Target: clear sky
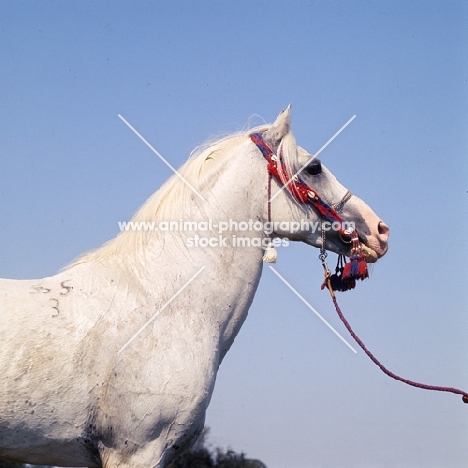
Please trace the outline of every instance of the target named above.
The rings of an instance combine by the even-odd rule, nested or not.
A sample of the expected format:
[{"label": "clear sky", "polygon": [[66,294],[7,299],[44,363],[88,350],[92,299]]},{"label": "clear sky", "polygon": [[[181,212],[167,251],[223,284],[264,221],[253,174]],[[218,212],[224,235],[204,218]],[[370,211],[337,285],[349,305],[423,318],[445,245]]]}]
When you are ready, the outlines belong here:
[{"label": "clear sky", "polygon": [[[467,139],[468,7],[465,1],[170,1],[0,2],[0,197],[0,277],[29,278],[50,276],[82,252],[97,247],[118,233],[118,221],[126,220],[172,173],[117,117],[121,114],[176,167],[182,164],[194,147],[214,135],[244,128],[254,114],[270,122],[286,104],[293,104],[293,130],[299,144],[314,153],[354,114],[357,118],[321,154],[321,159],[340,181],[372,206],[391,228],[390,253],[372,268],[372,278],[338,298],[345,313],[368,346],[390,369],[410,379],[468,390],[467,216],[468,186]],[[468,466],[468,406],[457,396],[415,389],[385,377],[360,350],[355,355],[302,304],[267,267],[245,325],[221,367],[207,419],[212,446],[228,447],[263,461],[271,468],[460,468]],[[301,244],[280,250],[276,269],[346,338],[346,331],[337,319],[327,293],[319,290],[322,273],[316,250]]]}]

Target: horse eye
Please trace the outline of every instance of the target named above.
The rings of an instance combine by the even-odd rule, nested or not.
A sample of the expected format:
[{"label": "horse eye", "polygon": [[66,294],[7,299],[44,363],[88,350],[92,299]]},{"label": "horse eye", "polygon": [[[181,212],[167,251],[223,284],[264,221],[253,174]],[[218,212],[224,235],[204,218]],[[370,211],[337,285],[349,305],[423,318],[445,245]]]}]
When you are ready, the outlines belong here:
[{"label": "horse eye", "polygon": [[322,168],[320,160],[316,159],[314,159],[305,169],[306,172],[310,175],[317,175],[321,173],[322,172]]}]

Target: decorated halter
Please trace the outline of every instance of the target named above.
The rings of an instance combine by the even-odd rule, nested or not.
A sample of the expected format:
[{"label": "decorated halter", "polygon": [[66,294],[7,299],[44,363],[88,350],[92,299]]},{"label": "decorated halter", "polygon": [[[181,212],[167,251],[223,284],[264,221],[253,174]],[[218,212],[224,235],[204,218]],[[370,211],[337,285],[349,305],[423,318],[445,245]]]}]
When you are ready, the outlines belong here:
[{"label": "decorated halter", "polygon": [[[321,252],[319,256],[325,271],[325,279],[321,287],[323,289],[328,289],[339,317],[353,338],[368,356],[387,376],[411,386],[423,389],[457,394],[462,396],[462,401],[468,404],[468,392],[456,388],[428,385],[403,378],[387,369],[367,348],[363,342],[355,333],[339,308],[334,291],[344,291],[354,288],[356,279],[364,279],[368,277],[368,272],[362,245],[355,230],[340,230],[339,234],[342,241],[351,244],[350,262],[346,262],[344,256],[340,255],[335,273],[332,275],[325,261],[326,255],[325,246],[325,232],[322,228],[322,241]],[[267,169],[269,174],[268,191],[268,215],[270,219],[271,178],[275,177],[291,194],[299,203],[311,205],[321,216],[322,221],[339,222],[343,227],[343,220],[339,213],[347,201],[351,198],[352,194],[348,191],[339,203],[330,205],[323,201],[317,192],[309,186],[297,175],[288,175],[281,152],[276,156],[263,139],[261,133],[254,133],[249,136],[260,150],[267,161]]]},{"label": "decorated halter", "polygon": [[[320,215],[322,222],[327,221],[331,223],[337,223],[341,226],[339,230],[339,237],[345,244],[352,244],[348,263],[344,256],[340,254],[334,274],[331,274],[325,261],[327,254],[325,248],[325,231],[322,227],[322,239],[321,252],[319,256],[329,281],[324,282],[322,288],[331,287],[333,291],[344,291],[354,288],[357,280],[362,280],[368,277],[368,271],[364,252],[356,230],[343,229],[344,221],[339,213],[352,195],[349,190],[339,203],[332,205],[327,204],[314,189],[304,182],[298,174],[293,175],[288,174],[281,151],[276,155],[265,141],[260,133],[253,133],[249,137],[262,153],[267,162],[267,170],[269,174],[268,215],[270,219],[270,185],[272,176],[283,186],[288,189],[289,193],[300,203],[310,205]],[[268,262],[273,258],[266,255],[263,259]]]}]

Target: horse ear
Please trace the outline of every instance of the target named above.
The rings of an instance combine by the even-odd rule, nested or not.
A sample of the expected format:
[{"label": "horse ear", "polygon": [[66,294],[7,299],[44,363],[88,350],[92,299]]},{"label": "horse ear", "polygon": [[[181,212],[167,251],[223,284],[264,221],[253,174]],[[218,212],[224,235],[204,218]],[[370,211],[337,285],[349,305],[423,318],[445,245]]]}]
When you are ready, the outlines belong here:
[{"label": "horse ear", "polygon": [[289,133],[291,125],[290,119],[291,105],[289,105],[286,109],[281,111],[276,120],[268,130],[264,133],[263,138],[268,145],[273,149],[276,149],[279,143],[285,135]]}]

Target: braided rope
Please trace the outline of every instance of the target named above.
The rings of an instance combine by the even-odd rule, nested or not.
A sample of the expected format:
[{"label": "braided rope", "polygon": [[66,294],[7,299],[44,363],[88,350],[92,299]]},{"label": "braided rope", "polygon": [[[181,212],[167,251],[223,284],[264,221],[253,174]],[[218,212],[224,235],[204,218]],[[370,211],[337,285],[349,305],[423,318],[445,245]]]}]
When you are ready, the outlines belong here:
[{"label": "braided rope", "polygon": [[[268,199],[270,202],[271,188],[271,176],[275,176],[278,180],[286,186],[291,194],[301,203],[307,203],[312,205],[320,214],[323,219],[330,221],[343,221],[339,213],[346,202],[353,195],[348,191],[343,199],[336,204],[330,206],[322,200],[318,193],[296,176],[289,180],[284,180],[282,176],[285,172],[281,156],[279,162],[282,167],[282,172],[278,171],[277,163],[277,159],[272,157],[273,152],[263,139],[261,134],[254,133],[249,136],[260,150],[268,163],[269,182],[268,187]],[[331,295],[337,314],[352,337],[366,354],[387,376],[411,386],[423,389],[435,391],[446,392],[462,395],[462,401],[468,404],[468,393],[458,389],[450,387],[428,385],[403,378],[394,373],[389,370],[370,352],[362,341],[355,333],[347,320],[344,316],[337,302],[331,282],[331,277],[330,272],[325,262],[326,253],[324,248],[320,256],[325,270],[325,279],[321,289],[327,288]],[[356,232],[353,232],[354,250],[358,250],[359,241]],[[270,208],[270,204],[268,204],[268,215],[269,219],[271,215]]]},{"label": "braided rope", "polygon": [[347,320],[344,316],[337,302],[336,298],[332,294],[332,299],[335,306],[336,312],[350,334],[356,342],[373,362],[387,375],[395,380],[400,381],[408,385],[419,388],[428,390],[453,393],[455,394],[462,395],[462,400],[464,403],[468,403],[468,393],[464,391],[455,388],[449,387],[428,385],[403,378],[387,369],[367,348],[360,338],[355,333]]}]

